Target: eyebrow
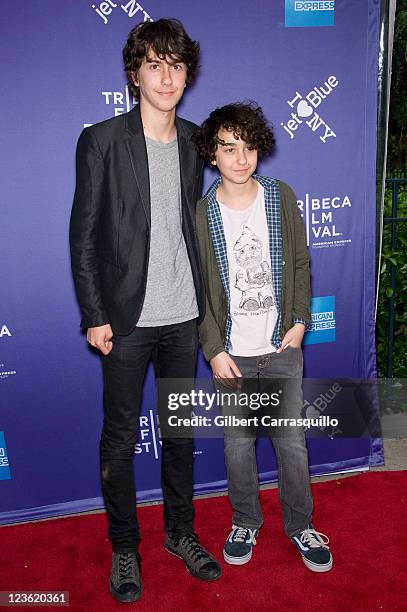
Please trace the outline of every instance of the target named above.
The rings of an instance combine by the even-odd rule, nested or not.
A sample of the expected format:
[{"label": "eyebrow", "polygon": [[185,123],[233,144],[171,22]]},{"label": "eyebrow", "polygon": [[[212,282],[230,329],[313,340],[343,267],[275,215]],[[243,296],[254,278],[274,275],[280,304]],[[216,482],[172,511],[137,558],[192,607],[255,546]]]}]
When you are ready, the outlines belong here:
[{"label": "eyebrow", "polygon": [[233,142],[229,142],[231,143],[222,140],[218,138],[217,141],[221,146],[236,146],[237,143]]},{"label": "eyebrow", "polygon": [[157,63],[159,64],[166,63],[170,65],[179,64],[177,63],[182,63],[182,60],[174,59],[176,60],[168,62],[167,60],[162,60],[158,58],[154,59],[150,57],[146,57],[146,63]]}]

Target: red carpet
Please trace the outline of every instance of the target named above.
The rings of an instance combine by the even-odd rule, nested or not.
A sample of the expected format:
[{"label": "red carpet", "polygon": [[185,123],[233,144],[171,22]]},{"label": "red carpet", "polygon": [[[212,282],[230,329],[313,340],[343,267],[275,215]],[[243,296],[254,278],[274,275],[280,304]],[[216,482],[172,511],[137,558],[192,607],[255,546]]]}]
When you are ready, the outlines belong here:
[{"label": "red carpet", "polygon": [[187,574],[181,561],[168,554],[162,547],[162,506],[140,507],[139,514],[143,538],[141,549],[144,593],[136,604],[120,604],[113,601],[108,591],[108,574],[110,570],[110,551],[105,535],[106,518],[104,514],[83,516],[9,527],[0,528],[0,590],[64,590],[70,592],[71,609],[85,612],[119,610],[136,608],[140,611],[229,611],[234,612],[276,610],[390,612],[407,610],[407,541],[406,524],[407,472],[399,472],[375,472],[313,485],[315,506],[314,521],[316,528],[330,537],[334,561],[333,570],[324,574],[315,574],[306,568],[292,544],[283,533],[276,489],[264,491],[261,496],[265,519],[251,563],[242,567],[233,567],[223,563],[222,546],[231,524],[231,511],[226,497],[206,499],[196,502],[196,528],[201,540],[222,562],[223,577],[215,583],[202,583]]}]

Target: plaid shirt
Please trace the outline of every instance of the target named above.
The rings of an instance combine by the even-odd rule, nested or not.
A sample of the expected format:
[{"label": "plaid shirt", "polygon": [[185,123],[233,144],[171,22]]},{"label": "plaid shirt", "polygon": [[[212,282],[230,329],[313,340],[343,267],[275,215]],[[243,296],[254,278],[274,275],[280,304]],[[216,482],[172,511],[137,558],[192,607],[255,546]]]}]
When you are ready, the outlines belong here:
[{"label": "plaid shirt", "polygon": [[[282,257],[283,250],[282,245],[280,208],[280,191],[278,182],[274,179],[257,175],[252,176],[264,187],[265,207],[268,228],[269,246],[272,274],[277,310],[277,320],[270,343],[278,349],[281,345],[281,305],[282,271],[283,262]],[[216,191],[222,179],[218,178],[210,187],[205,197],[208,201],[208,208],[207,212],[209,229],[220,276],[227,300],[228,308],[228,315],[226,324],[224,348],[227,353],[230,348],[230,341],[232,325],[232,319],[230,313],[230,293],[229,270],[227,255],[227,248],[220,208],[216,198]],[[307,323],[301,319],[294,319],[292,323]]]}]

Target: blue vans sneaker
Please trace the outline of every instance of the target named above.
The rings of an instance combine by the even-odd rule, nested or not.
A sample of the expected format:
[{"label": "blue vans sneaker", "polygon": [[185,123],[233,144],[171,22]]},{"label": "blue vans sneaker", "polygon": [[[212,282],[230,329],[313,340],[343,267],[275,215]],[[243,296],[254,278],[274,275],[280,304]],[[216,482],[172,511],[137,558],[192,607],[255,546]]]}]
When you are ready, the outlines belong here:
[{"label": "blue vans sneaker", "polygon": [[328,547],[329,539],[327,536],[314,530],[312,524],[309,524],[307,528],[295,536],[291,538],[292,541],[299,551],[302,556],[304,564],[311,570],[315,572],[324,572],[328,571],[332,568],[333,562],[332,556]]},{"label": "blue vans sneaker", "polygon": [[256,539],[259,530],[257,529],[244,528],[232,525],[232,529],[225,543],[223,551],[223,555],[226,562],[233,565],[242,565],[250,561],[252,554],[252,548],[256,543]]}]

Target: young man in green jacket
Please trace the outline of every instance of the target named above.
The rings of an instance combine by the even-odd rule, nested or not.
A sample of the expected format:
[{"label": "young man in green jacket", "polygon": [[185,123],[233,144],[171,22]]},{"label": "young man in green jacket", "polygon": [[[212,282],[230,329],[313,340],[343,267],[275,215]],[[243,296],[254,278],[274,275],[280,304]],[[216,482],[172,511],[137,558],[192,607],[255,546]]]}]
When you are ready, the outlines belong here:
[{"label": "young man in green jacket", "polygon": [[[197,231],[206,295],[206,314],[199,331],[204,354],[211,366],[215,380],[231,387],[238,387],[238,379],[286,379],[290,400],[284,408],[291,417],[300,418],[302,406],[302,356],[301,345],[306,325],[309,320],[310,284],[309,261],[304,228],[293,191],[284,182],[255,175],[258,157],[269,154],[275,139],[259,106],[235,103],[217,109],[204,121],[195,139],[200,153],[205,161],[218,169],[220,175],[197,206]],[[327,545],[330,540],[313,529],[311,518],[313,504],[309,479],[307,452],[303,430],[296,426],[289,433],[272,437],[279,468],[279,494],[285,532],[299,550],[306,566],[313,571],[324,572],[332,568],[332,556]],[[263,519],[258,493],[258,483],[254,436],[240,434],[225,427],[225,458],[227,470],[229,499],[233,509],[232,529],[224,545],[224,558],[229,564],[240,565],[249,562]]]}]

